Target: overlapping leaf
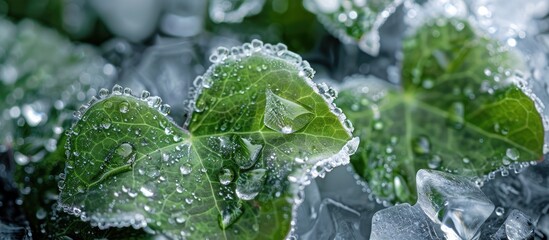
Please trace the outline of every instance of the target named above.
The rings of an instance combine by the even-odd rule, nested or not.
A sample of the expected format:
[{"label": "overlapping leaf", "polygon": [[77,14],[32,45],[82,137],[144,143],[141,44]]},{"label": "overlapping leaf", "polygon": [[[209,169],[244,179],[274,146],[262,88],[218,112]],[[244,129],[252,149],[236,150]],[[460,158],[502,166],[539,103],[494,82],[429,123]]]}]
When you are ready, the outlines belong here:
[{"label": "overlapping leaf", "polygon": [[467,22],[454,19],[438,19],[418,29],[415,34],[405,39],[401,87],[373,81],[358,82],[340,93],[338,101],[353,122],[362,141],[357,154],[352,159],[353,165],[359,174],[369,181],[371,188],[378,197],[393,202],[415,202],[415,172],[420,169],[438,169],[470,176],[480,176],[495,170],[499,167],[513,163],[539,160],[542,156],[544,133],[541,117],[531,99],[515,83],[521,76],[521,62],[506,48],[476,32]]},{"label": "overlapping leaf", "polygon": [[306,179],[348,161],[348,154],[355,151],[357,140],[351,141],[349,129],[343,125],[344,116],[336,114],[331,101],[321,95],[310,79],[313,72],[299,56],[286,50],[284,45],[263,45],[259,40],[231,50],[221,48],[211,58],[214,64],[205,75],[195,80],[194,99],[188,103],[194,112],[185,128],[177,127],[165,114],[169,107],[160,104],[160,99],[144,93],[139,99],[131,95],[129,89],[123,91],[117,85],[108,97],[105,90],[100,92],[101,99],[86,110],[72,129],[68,141],[66,177],[59,202],[65,209],[102,228],[117,226],[133,226],[177,238],[235,239],[240,238],[281,239],[288,234],[292,212],[293,185],[288,179]]},{"label": "overlapping leaf", "polygon": [[16,25],[6,20],[0,19],[0,27],[2,31],[0,35],[0,108],[2,112],[0,119],[0,145],[6,144],[16,149],[16,160],[21,164],[40,160],[46,152],[55,150],[57,138],[62,131],[62,123],[69,118],[74,108],[95,93],[93,86],[106,84],[111,77],[103,72],[105,63],[91,47],[79,45],[74,45],[51,30],[42,27],[31,21],[22,21]]}]

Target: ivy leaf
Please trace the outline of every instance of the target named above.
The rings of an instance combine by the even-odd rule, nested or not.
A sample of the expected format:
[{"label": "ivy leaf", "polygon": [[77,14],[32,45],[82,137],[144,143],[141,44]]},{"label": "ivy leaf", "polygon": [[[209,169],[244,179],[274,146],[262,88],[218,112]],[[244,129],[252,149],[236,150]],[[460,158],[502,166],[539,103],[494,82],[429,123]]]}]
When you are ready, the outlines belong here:
[{"label": "ivy leaf", "polygon": [[348,0],[337,1],[311,0],[304,0],[304,7],[316,15],[318,19],[329,31],[343,42],[347,43],[356,42],[363,51],[373,56],[377,56],[379,52],[380,44],[379,28],[384,24],[386,20],[396,9],[402,2],[401,0],[356,1]]},{"label": "ivy leaf", "polygon": [[17,151],[14,153],[16,162],[22,165],[41,160],[46,154],[55,151],[56,142],[63,130],[64,123],[69,123],[72,111],[85,100],[96,93],[93,87],[106,84],[113,77],[104,73],[105,62],[91,47],[84,45],[75,45],[55,32],[28,20],[15,24],[0,18],[0,27],[2,31],[0,35],[0,65],[0,106],[2,110],[0,118],[0,152],[9,146]]},{"label": "ivy leaf", "polygon": [[454,19],[438,19],[419,28],[415,34],[405,39],[403,51],[404,55],[401,86],[373,81],[355,82],[342,91],[337,103],[343,108],[357,128],[358,134],[363,140],[359,148],[359,154],[353,156],[352,163],[357,172],[368,181],[373,191],[379,198],[392,202],[415,202],[415,173],[420,169],[438,169],[469,176],[481,176],[495,170],[503,165],[511,165],[502,169],[513,169],[519,165],[510,163],[540,160],[542,156],[544,133],[541,117],[532,99],[513,83],[521,76],[519,59],[498,43],[475,32],[468,22]]},{"label": "ivy leaf", "polygon": [[100,91],[100,100],[81,113],[81,119],[75,123],[68,138],[66,178],[61,184],[60,205],[66,210],[102,228],[117,226],[131,226],[177,238],[236,239],[243,238],[279,239],[288,235],[293,208],[291,199],[300,191],[304,182],[348,161],[348,155],[356,150],[357,140],[351,140],[350,130],[344,122],[345,118],[329,99],[322,95],[310,79],[313,73],[307,62],[281,45],[263,44],[256,40],[230,51],[221,47],[210,59],[214,64],[207,73],[194,81],[193,99],[187,103],[194,112],[182,129],[166,116],[169,107],[161,104],[161,100],[144,92],[140,98],[132,96],[129,89],[122,90],[120,86],[114,86],[111,96],[106,89]]}]

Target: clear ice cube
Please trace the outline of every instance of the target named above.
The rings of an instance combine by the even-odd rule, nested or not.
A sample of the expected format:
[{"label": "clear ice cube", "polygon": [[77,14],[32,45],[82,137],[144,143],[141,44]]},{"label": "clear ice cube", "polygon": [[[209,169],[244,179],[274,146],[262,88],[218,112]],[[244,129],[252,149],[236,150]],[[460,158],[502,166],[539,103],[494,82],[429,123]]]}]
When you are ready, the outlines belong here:
[{"label": "clear ice cube", "polygon": [[495,239],[521,240],[526,239],[532,239],[534,232],[534,225],[531,218],[523,213],[517,210],[513,210],[508,216],[504,223],[492,238]]},{"label": "clear ice cube", "polygon": [[419,170],[416,177],[418,196],[418,204],[430,219],[437,223],[441,224],[441,228],[445,233],[447,238],[456,239],[474,239],[480,227],[492,213],[494,209],[494,204],[484,194],[476,184],[463,177],[433,170]]},{"label": "clear ice cube", "polygon": [[371,240],[402,239],[424,239],[429,240],[444,239],[444,233],[440,230],[440,226],[432,221],[423,211],[418,204],[411,206],[407,203],[405,203],[381,210],[374,214],[372,222],[372,226],[370,238]]}]

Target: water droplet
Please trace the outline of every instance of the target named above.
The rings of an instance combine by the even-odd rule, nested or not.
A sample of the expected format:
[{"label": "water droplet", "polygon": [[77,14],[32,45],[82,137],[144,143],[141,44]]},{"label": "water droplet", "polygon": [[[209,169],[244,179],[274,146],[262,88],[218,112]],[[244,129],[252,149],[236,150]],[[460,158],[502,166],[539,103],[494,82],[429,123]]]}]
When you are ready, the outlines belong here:
[{"label": "water droplet", "polygon": [[145,100],[150,96],[150,92],[145,90],[143,90],[141,94],[141,100]]},{"label": "water droplet", "polygon": [[171,110],[171,106],[167,104],[163,104],[160,108],[160,112],[164,115],[168,115],[169,114]]},{"label": "water droplet", "polygon": [[101,99],[106,98],[109,94],[109,90],[105,88],[101,88],[99,91],[99,96]]},{"label": "water droplet", "polygon": [[383,128],[383,123],[381,121],[377,120],[376,119],[373,125],[374,129],[377,130],[382,130]]},{"label": "water droplet", "polygon": [[263,186],[263,184],[266,178],[266,169],[255,169],[248,172],[242,173],[239,177],[236,183],[236,194],[240,199],[247,200],[251,200],[255,198],[259,193]]},{"label": "water droplet", "polygon": [[429,139],[425,136],[418,136],[420,137],[415,138],[412,143],[412,148],[414,152],[415,153],[421,155],[429,154],[431,149],[429,148],[431,147]]},{"label": "water droplet", "polygon": [[233,178],[234,178],[234,174],[233,173],[230,169],[225,168],[223,169],[222,169],[219,175],[219,180],[222,185],[227,185],[232,182]]},{"label": "water droplet", "polygon": [[47,215],[47,213],[43,208],[39,208],[36,213],[36,218],[40,220],[45,219]]},{"label": "water droplet", "polygon": [[393,183],[396,196],[400,199],[408,199],[411,195],[410,191],[407,185],[406,186],[406,182],[401,175],[396,175],[394,178],[394,179]]},{"label": "water droplet", "polygon": [[262,145],[257,144],[253,144],[247,139],[241,138],[241,140],[245,148],[245,152],[241,154],[235,159],[237,164],[239,165],[241,169],[248,169],[252,167],[257,161],[262,149]]},{"label": "water droplet", "polygon": [[131,155],[133,151],[133,146],[128,143],[122,143],[115,151],[115,153],[119,155],[120,157],[125,158]]},{"label": "water droplet", "polygon": [[495,210],[496,215],[500,217],[504,215],[505,211],[506,210],[502,207],[497,207]]},{"label": "water droplet", "polygon": [[185,223],[187,219],[187,218],[184,214],[180,213],[174,213],[173,215],[172,213],[172,218],[174,219],[176,223],[181,224]]},{"label": "water droplet", "polygon": [[312,120],[313,114],[302,106],[296,103],[278,96],[268,89],[266,92],[266,103],[264,115],[264,124],[271,129],[284,134],[290,134],[303,128]]},{"label": "water droplet", "polygon": [[506,151],[506,156],[510,159],[514,161],[518,160],[518,159],[520,155],[518,150],[514,148],[508,148]]},{"label": "water droplet", "polygon": [[257,52],[261,50],[263,46],[263,42],[257,39],[255,39],[251,41],[251,45],[253,49],[253,50]]},{"label": "water droplet", "polygon": [[241,216],[243,212],[242,210],[242,206],[240,202],[238,202],[234,205],[230,205],[224,208],[221,212],[218,219],[219,225],[221,229],[225,229],[229,227],[232,224]]},{"label": "water droplet", "polygon": [[128,102],[126,101],[124,101],[120,103],[119,106],[119,111],[122,113],[127,113],[129,110],[130,106]]},{"label": "water droplet", "polygon": [[140,189],[140,192],[146,197],[150,197],[154,196],[154,192],[150,189],[144,186],[143,185]]},{"label": "water droplet", "polygon": [[186,175],[190,174],[192,170],[191,166],[187,164],[182,164],[184,165],[180,166],[180,171],[182,175]]},{"label": "water droplet", "polygon": [[432,169],[438,169],[440,167],[442,160],[442,158],[438,155],[433,155],[430,159],[428,163],[428,167]]},{"label": "water droplet", "polygon": [[115,84],[117,85],[114,85],[112,89],[112,93],[115,95],[121,95],[123,90],[123,88],[119,85]]}]

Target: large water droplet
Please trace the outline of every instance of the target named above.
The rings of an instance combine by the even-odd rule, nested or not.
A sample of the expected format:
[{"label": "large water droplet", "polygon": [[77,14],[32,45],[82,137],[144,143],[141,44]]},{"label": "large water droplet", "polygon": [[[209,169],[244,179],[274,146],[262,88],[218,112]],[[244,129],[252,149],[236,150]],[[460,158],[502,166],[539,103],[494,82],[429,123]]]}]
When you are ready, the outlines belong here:
[{"label": "large water droplet", "polygon": [[508,148],[506,151],[506,156],[512,160],[514,161],[518,160],[518,159],[520,155],[518,150],[514,148]]},{"label": "large water droplet", "polygon": [[133,151],[133,147],[128,143],[124,143],[120,145],[119,146],[115,151],[115,153],[119,155],[120,157],[125,158],[131,155]]},{"label": "large water droplet", "polygon": [[394,184],[394,188],[396,196],[400,199],[407,199],[409,198],[411,194],[409,189],[405,181],[402,176],[398,175],[396,175],[393,182]]},{"label": "large water droplet", "polygon": [[266,169],[255,169],[248,172],[242,173],[239,177],[236,183],[236,195],[241,199],[246,200],[250,200],[254,199],[262,188],[264,182],[266,178]]},{"label": "large water droplet", "polygon": [[187,164],[182,164],[184,165],[180,166],[180,171],[182,175],[186,175],[190,174],[192,170],[191,166]]},{"label": "large water droplet", "polygon": [[231,205],[224,208],[221,212],[218,219],[220,228],[222,229],[226,229],[227,228],[237,220],[242,214],[243,213],[241,203],[239,202],[235,204],[237,205]]},{"label": "large water droplet", "polygon": [[174,213],[173,212],[172,217],[176,223],[181,224],[185,223],[188,217],[183,214],[184,213],[178,212],[180,213]]},{"label": "large water droplet", "polygon": [[128,102],[126,101],[124,101],[120,103],[119,106],[119,111],[122,113],[127,113],[129,110],[130,106]]},{"label": "large water droplet", "polygon": [[296,103],[278,96],[268,89],[266,92],[266,103],[264,115],[264,124],[271,129],[285,134],[289,134],[298,131],[304,127],[312,120],[313,114],[302,106]]},{"label": "large water droplet", "polygon": [[227,185],[232,182],[233,178],[234,178],[234,174],[233,173],[230,169],[225,168],[223,169],[222,169],[219,175],[219,180],[222,185]]},{"label": "large water droplet", "polygon": [[143,186],[140,188],[140,192],[146,197],[150,197],[154,196],[154,193],[150,188]]},{"label": "large water droplet", "polygon": [[256,163],[261,151],[262,147],[262,145],[256,144],[252,144],[249,140],[242,138],[242,142],[245,148],[245,151],[241,154],[242,155],[235,158],[236,162],[240,167],[242,169],[248,169],[250,168]]}]

